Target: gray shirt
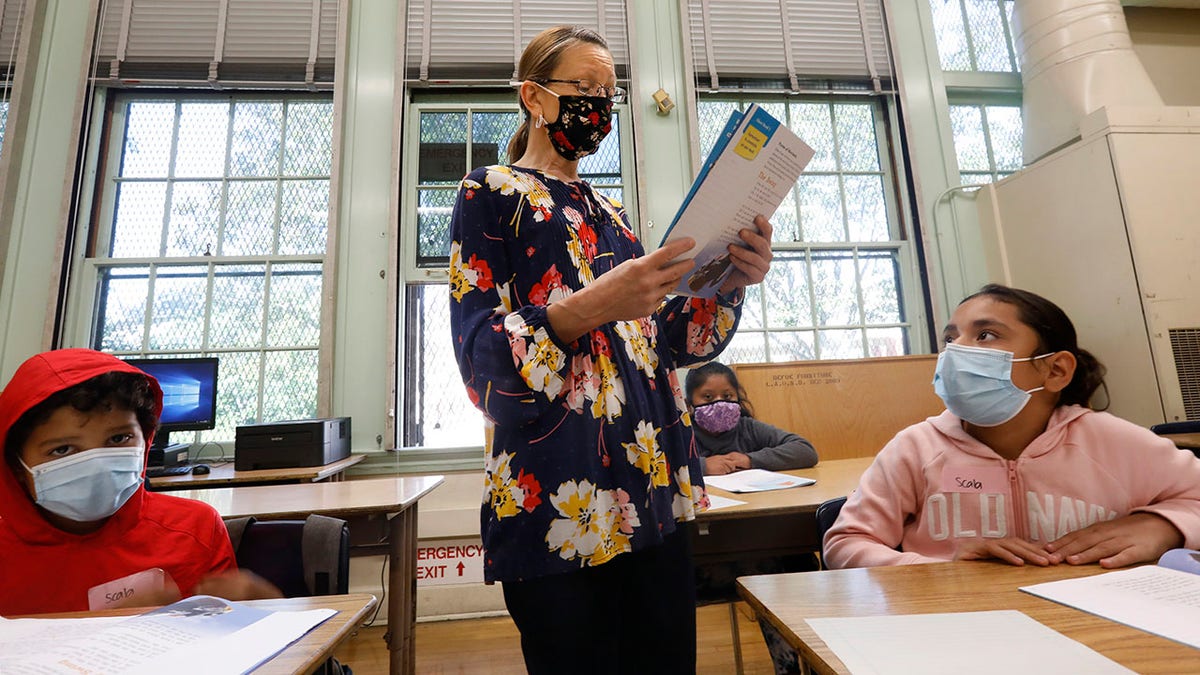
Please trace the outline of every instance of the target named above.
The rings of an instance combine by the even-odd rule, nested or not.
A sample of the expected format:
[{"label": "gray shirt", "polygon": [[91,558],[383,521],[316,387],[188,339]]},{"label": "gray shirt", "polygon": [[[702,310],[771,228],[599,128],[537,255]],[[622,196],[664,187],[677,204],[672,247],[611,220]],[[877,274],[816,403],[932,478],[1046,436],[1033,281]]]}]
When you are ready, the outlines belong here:
[{"label": "gray shirt", "polygon": [[818,463],[818,455],[810,442],[796,434],[785,431],[747,416],[743,415],[734,429],[721,435],[711,435],[693,424],[699,453],[702,458],[734,452],[741,452],[749,457],[753,468],[779,471],[811,467]]}]

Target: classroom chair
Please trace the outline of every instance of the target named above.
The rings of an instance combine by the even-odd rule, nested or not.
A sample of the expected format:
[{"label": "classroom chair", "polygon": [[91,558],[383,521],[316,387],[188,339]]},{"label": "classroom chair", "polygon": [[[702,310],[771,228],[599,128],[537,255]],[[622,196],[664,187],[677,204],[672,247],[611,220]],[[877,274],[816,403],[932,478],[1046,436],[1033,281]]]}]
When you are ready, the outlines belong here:
[{"label": "classroom chair", "polygon": [[[226,520],[239,568],[254,572],[277,586],[286,597],[303,597],[321,595],[344,594],[349,591],[349,534],[346,520],[311,514],[306,520],[258,520],[253,517]],[[330,658],[315,671],[315,675],[352,675],[351,669]]]},{"label": "classroom chair", "polygon": [[306,520],[258,520],[252,516],[226,521],[239,567],[249,570],[272,582],[288,597],[340,594],[348,593],[349,549],[348,527],[344,520],[311,514]]},{"label": "classroom chair", "polygon": [[[1200,434],[1200,421],[1186,421],[1157,424],[1150,427],[1151,431],[1160,435],[1183,434]],[[1191,445],[1184,446],[1200,458],[1200,447],[1196,447]]]},{"label": "classroom chair", "polygon": [[818,537],[821,542],[820,569],[824,570],[829,569],[825,562],[825,556],[823,542],[825,534],[832,526],[836,520],[842,507],[847,502],[847,497],[838,497],[823,502],[818,508],[815,515]]}]

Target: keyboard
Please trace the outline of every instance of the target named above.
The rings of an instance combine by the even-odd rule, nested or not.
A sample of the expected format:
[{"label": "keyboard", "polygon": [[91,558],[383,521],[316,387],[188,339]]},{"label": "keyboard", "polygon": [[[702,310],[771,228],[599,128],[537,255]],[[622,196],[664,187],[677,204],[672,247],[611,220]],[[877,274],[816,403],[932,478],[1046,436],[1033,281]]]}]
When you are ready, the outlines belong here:
[{"label": "keyboard", "polygon": [[159,466],[153,467],[147,467],[145,476],[149,478],[184,475],[190,473],[192,469],[192,465],[180,465],[182,466],[163,467]]}]

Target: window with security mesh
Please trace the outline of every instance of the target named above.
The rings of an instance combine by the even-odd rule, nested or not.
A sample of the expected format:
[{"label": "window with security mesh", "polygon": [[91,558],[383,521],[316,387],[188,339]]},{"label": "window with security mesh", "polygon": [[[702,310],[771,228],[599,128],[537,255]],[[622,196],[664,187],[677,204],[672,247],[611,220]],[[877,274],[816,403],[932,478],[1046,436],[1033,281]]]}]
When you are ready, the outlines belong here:
[{"label": "window with security mesh", "polygon": [[[504,95],[505,103],[415,103],[409,108],[414,120],[408,134],[418,147],[414,154],[405,156],[409,166],[402,172],[402,221],[407,252],[401,254],[412,268],[406,289],[403,327],[405,412],[401,444],[407,447],[443,448],[482,445],[484,420],[466,395],[453,352],[449,321],[449,289],[446,278],[450,246],[450,218],[460,180],[475,167],[512,162],[506,148],[520,121],[518,108],[511,95]],[[630,197],[625,171],[628,124],[622,125],[624,112],[619,104],[614,111],[612,130],[595,153],[580,160],[577,173],[597,190],[625,204]]]},{"label": "window with security mesh", "polygon": [[929,0],[941,66],[944,71],[1019,73],[1019,65],[1011,27],[1014,0]]},{"label": "window with security mesh", "polygon": [[965,185],[970,184],[991,183],[1022,168],[1022,146],[1023,130],[1020,105],[993,105],[974,103],[952,104],[948,106],[961,182]]},{"label": "window with security mesh", "polygon": [[199,440],[231,440],[238,424],[316,416],[323,284],[329,217],[333,103],[330,96],[315,94],[224,94],[220,95],[125,93],[111,97],[111,124],[103,141],[99,196],[85,268],[96,287],[90,345],[121,356],[219,356],[218,428],[199,433]]},{"label": "window with security mesh", "polygon": [[816,149],[817,153],[772,219],[774,260],[763,284],[749,287],[737,335],[720,359],[728,363],[855,358],[909,354],[911,320],[906,309],[905,290],[917,280],[908,279],[912,244],[903,238],[897,209],[896,184],[886,156],[887,125],[882,121],[883,109],[876,99],[764,97],[758,99],[705,97],[697,103],[701,156],[707,157],[731,111],[756,102]]}]

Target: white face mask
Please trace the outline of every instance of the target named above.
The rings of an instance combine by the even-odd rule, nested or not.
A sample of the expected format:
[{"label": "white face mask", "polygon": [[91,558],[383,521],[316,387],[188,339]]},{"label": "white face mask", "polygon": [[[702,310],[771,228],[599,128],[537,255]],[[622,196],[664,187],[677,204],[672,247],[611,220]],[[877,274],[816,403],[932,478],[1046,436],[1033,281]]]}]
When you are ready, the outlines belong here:
[{"label": "white face mask", "polygon": [[54,514],[78,522],[91,522],[106,518],[117,512],[140,487],[144,458],[144,448],[140,447],[105,447],[88,450],[41,464],[31,468],[21,461],[22,466],[33,476],[37,504]]},{"label": "white face mask", "polygon": [[936,392],[950,411],[962,419],[977,426],[986,427],[998,426],[1014,418],[1026,405],[1034,392],[1041,391],[1044,386],[1022,391],[1011,379],[1012,363],[1037,360],[1053,356],[1054,352],[1023,358],[1013,358],[1013,353],[996,349],[949,344],[939,355],[933,383]]}]

